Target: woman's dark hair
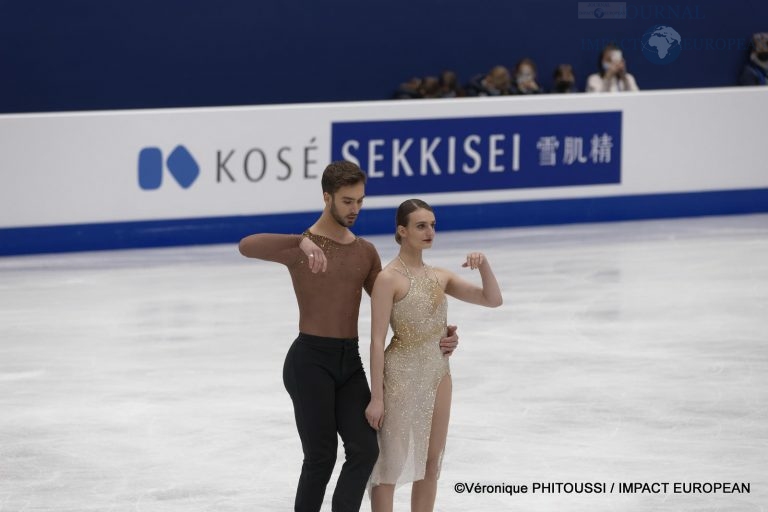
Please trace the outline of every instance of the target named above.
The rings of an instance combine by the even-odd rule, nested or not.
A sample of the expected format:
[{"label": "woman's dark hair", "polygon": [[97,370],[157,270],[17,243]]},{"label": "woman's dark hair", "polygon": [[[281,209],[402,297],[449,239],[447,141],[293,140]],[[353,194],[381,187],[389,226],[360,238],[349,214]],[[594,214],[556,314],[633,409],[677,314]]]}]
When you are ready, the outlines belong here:
[{"label": "woman's dark hair", "polygon": [[361,170],[359,166],[351,162],[345,161],[336,161],[329,164],[324,171],[321,181],[322,191],[334,195],[341,187],[353,185],[361,182],[366,184],[366,174]]},{"label": "woman's dark hair", "polygon": [[397,226],[402,226],[407,227],[410,214],[419,209],[424,209],[433,212],[433,208],[425,202],[419,199],[409,199],[400,204],[397,210],[396,217],[396,225],[395,240],[399,245],[401,242],[401,238],[397,231]]}]

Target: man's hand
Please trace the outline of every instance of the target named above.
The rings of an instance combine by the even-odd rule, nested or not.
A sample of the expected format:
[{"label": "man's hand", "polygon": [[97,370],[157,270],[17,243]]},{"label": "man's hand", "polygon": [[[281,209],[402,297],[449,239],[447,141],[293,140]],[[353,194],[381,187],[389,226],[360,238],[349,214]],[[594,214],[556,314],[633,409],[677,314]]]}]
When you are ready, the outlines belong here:
[{"label": "man's hand", "polygon": [[444,355],[448,356],[452,355],[453,351],[457,348],[458,343],[457,326],[452,325],[448,325],[446,337],[442,338],[440,342],[440,347]]},{"label": "man's hand", "polygon": [[298,247],[303,251],[307,258],[309,267],[312,273],[325,272],[327,268],[327,260],[325,255],[322,250],[312,240],[305,236],[302,239]]}]

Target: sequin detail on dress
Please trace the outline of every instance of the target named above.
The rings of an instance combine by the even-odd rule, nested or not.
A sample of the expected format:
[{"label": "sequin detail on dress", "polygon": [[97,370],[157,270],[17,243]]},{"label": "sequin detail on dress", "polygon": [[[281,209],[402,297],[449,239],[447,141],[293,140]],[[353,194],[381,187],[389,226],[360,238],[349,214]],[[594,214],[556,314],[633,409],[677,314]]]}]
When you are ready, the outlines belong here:
[{"label": "sequin detail on dress", "polygon": [[448,357],[443,355],[439,345],[447,330],[447,300],[433,270],[427,266],[423,275],[413,276],[401,260],[405,272],[399,271],[410,279],[410,287],[405,297],[394,303],[390,320],[394,333],[392,340],[385,350],[384,365],[384,420],[379,435],[380,454],[371,476],[369,487],[381,484],[394,484],[399,485],[424,479],[436,392],[442,378],[449,373]]}]

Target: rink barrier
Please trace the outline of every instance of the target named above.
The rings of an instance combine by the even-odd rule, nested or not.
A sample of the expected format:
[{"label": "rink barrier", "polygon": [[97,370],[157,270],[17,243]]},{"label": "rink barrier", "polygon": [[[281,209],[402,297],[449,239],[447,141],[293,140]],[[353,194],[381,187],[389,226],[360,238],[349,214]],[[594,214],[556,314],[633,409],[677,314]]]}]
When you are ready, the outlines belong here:
[{"label": "rink barrier", "polygon": [[765,162],[763,117],[753,114],[768,109],[768,88],[747,87],[606,94],[347,103],[242,107],[0,115],[0,255],[236,242],[243,235],[257,231],[299,232],[314,221],[323,205],[319,178],[328,162],[340,158],[357,162],[368,175],[364,212],[354,230],[363,235],[391,232],[395,207],[406,199],[419,196],[441,212],[440,230],[525,226],[761,212],[768,211],[768,167]]},{"label": "rink barrier", "polygon": [[[461,230],[637,220],[722,215],[768,213],[768,188],[762,189],[607,197],[509,202],[501,203],[435,206],[435,212],[440,226],[449,226],[453,230]],[[316,220],[320,212],[302,212],[288,214],[222,217],[114,223],[102,223],[60,226],[0,229],[0,255],[6,256],[39,253],[109,250],[208,244],[236,244],[243,236],[258,232],[300,233]],[[395,210],[391,208],[364,208],[355,227],[355,232],[361,236],[394,233]]]}]

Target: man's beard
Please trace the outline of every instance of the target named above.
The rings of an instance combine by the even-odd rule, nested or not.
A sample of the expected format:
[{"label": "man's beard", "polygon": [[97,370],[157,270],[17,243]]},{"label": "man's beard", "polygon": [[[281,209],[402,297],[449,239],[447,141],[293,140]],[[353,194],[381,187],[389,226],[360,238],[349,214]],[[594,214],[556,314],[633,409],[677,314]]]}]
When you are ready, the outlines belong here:
[{"label": "man's beard", "polygon": [[355,220],[350,221],[347,219],[339,215],[334,203],[331,203],[330,213],[335,221],[341,226],[346,228],[350,227],[354,224]]}]

